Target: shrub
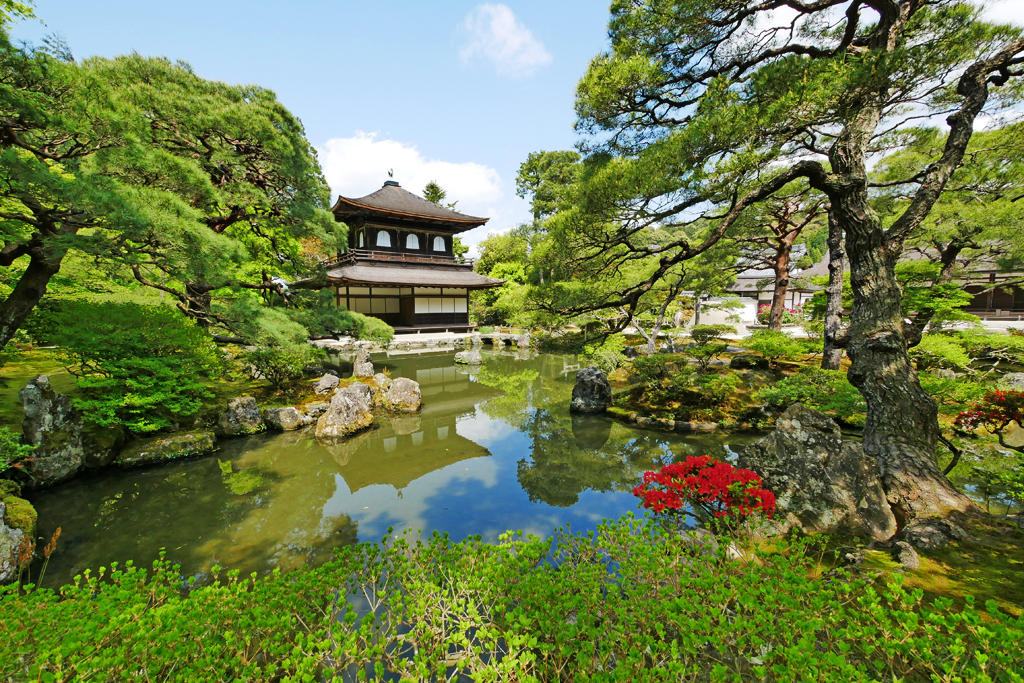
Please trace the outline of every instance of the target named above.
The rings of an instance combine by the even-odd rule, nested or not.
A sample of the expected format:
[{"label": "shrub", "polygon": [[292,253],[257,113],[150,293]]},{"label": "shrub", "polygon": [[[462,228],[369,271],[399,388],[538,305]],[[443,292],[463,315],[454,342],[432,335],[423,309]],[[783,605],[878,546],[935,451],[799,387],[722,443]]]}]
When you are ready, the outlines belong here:
[{"label": "shrub", "polygon": [[839,567],[820,577],[819,552],[806,541],[777,542],[774,549],[751,550],[751,561],[729,561],[724,547],[698,543],[660,524],[628,519],[605,523],[589,534],[558,533],[550,540],[504,534],[496,545],[472,538],[457,543],[439,534],[424,542],[391,541],[342,547],[334,560],[316,568],[246,578],[214,572],[209,584],[182,579],[177,568],[159,560],[150,573],[129,564],[86,574],[60,591],[0,587],[0,679],[25,680],[332,680],[616,680],[620,681],[745,680],[977,680],[1014,681],[1024,665],[1024,621],[1000,612],[993,602],[980,611],[971,600],[932,599],[903,587],[898,577],[882,582]]},{"label": "shrub", "polygon": [[1004,334],[974,330],[965,330],[957,334],[959,342],[973,359],[1017,365],[1024,365],[1024,336]]},{"label": "shrub", "polygon": [[1005,437],[1007,430],[1014,425],[1019,429],[1024,427],[1024,391],[994,390],[985,395],[983,399],[971,408],[960,413],[956,418],[954,423],[957,428],[966,431],[987,430],[998,437],[1000,445],[1024,453],[1024,446],[1011,446],[1007,444]]},{"label": "shrub", "polygon": [[201,381],[222,366],[221,358],[209,334],[172,308],[131,303],[100,303],[64,300],[56,303],[45,317],[45,336],[59,347],[62,360],[76,377],[80,393],[72,400],[88,422],[104,427],[122,427],[137,433],[155,432],[187,421],[197,414],[210,393]]},{"label": "shrub", "polygon": [[964,347],[956,338],[947,335],[937,334],[925,334],[918,345],[910,349],[910,355],[915,361],[918,369],[925,370],[936,368],[956,369],[961,370],[969,368],[971,360]]},{"label": "shrub", "polygon": [[668,375],[674,366],[674,358],[667,354],[652,354],[645,356],[640,356],[632,359],[632,372],[636,379],[646,385],[655,385]]},{"label": "shrub", "polygon": [[688,456],[684,460],[666,465],[657,471],[644,472],[642,483],[633,488],[633,494],[642,500],[640,504],[656,513],[678,516],[687,514],[690,507],[702,521],[716,520],[718,524],[735,525],[754,515],[773,516],[776,503],[774,494],[763,486],[761,478],[752,470],[739,468],[706,455]]},{"label": "shrub", "polygon": [[792,358],[802,354],[804,349],[803,345],[797,340],[782,332],[771,330],[756,330],[744,344],[750,349],[762,355],[774,366],[781,359]]},{"label": "shrub", "polygon": [[389,325],[380,319],[344,309],[337,306],[333,289],[326,289],[313,292],[301,292],[295,296],[295,307],[284,309],[288,316],[306,328],[307,335],[314,338],[331,337],[337,334],[344,334],[363,340],[378,342],[385,345],[392,340],[394,332]]},{"label": "shrub", "polygon": [[6,426],[0,426],[0,475],[13,467],[17,467],[19,463],[29,456],[35,448],[22,442],[20,434]]},{"label": "shrub", "polygon": [[290,319],[281,309],[259,308],[254,312],[258,319],[253,321],[249,334],[254,347],[245,350],[240,358],[250,366],[253,377],[266,379],[275,389],[280,390],[302,378],[307,367],[323,358],[323,351],[312,346],[308,342],[306,329],[300,324]]},{"label": "shrub", "polygon": [[794,403],[802,403],[807,406],[833,415],[845,423],[858,425],[863,423],[866,412],[866,404],[861,394],[847,379],[845,372],[814,367],[805,367],[795,374],[784,378],[773,384],[762,388],[756,392],[754,398],[776,412],[781,412]]},{"label": "shrub", "polygon": [[624,336],[619,334],[611,334],[600,341],[586,345],[582,355],[582,362],[596,367],[607,373],[613,371],[626,361],[624,351],[626,347],[626,341]]},{"label": "shrub", "polygon": [[730,325],[695,325],[690,332],[692,343],[686,348],[685,353],[696,361],[701,370],[706,370],[714,358],[724,353],[728,346],[723,340],[725,335],[735,333],[736,329]]},{"label": "shrub", "polygon": [[[787,325],[795,324],[799,323],[805,319],[803,308],[799,306],[792,308],[783,308],[782,324]],[[769,324],[771,313],[771,304],[763,304],[758,307],[756,316],[757,322],[763,325]]]}]

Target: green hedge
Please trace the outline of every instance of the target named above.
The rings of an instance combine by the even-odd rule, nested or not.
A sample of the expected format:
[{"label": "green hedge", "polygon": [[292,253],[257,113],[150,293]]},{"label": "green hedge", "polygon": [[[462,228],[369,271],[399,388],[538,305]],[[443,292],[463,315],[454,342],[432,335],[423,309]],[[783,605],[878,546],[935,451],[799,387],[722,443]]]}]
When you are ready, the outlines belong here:
[{"label": "green hedge", "polygon": [[422,543],[362,544],[341,549],[336,559],[320,567],[253,578],[221,577],[201,586],[182,581],[174,567],[159,561],[151,573],[129,566],[86,575],[57,594],[49,590],[0,589],[0,679],[167,680],[371,679],[434,680],[459,672],[479,681],[587,679],[612,681],[751,680],[1022,680],[1024,621],[999,612],[992,604],[980,611],[971,601],[929,600],[895,582],[833,570],[820,577],[820,556],[804,541],[736,561],[657,526],[627,517],[586,535],[562,533],[547,541],[507,535],[494,545],[475,539],[455,543],[440,535]]}]

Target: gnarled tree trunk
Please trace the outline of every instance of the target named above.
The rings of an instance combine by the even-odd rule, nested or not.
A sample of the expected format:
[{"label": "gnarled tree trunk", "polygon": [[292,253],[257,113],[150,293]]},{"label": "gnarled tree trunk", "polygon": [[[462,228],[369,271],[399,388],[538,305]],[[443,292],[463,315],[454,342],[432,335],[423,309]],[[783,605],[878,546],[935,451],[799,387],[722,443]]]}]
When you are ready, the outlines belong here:
[{"label": "gnarled tree trunk", "polygon": [[821,365],[823,369],[839,370],[843,352],[839,340],[839,336],[842,324],[842,302],[845,255],[843,245],[842,228],[830,211],[828,223],[828,251],[829,255],[828,266],[829,279],[825,290],[826,304],[824,320],[823,351]]},{"label": "gnarled tree trunk", "polygon": [[867,417],[864,432],[864,450],[877,460],[890,505],[901,528],[917,518],[940,517],[972,506],[969,499],[955,489],[937,466],[935,452],[940,435],[936,404],[920,385],[907,351],[907,337],[901,310],[901,291],[894,269],[903,244],[889,240],[868,200],[865,149],[880,116],[879,110],[867,106],[837,140],[829,155],[836,178],[830,189],[831,212],[844,234],[850,263],[853,304],[847,352],[852,362],[847,379],[861,391],[867,403]]}]

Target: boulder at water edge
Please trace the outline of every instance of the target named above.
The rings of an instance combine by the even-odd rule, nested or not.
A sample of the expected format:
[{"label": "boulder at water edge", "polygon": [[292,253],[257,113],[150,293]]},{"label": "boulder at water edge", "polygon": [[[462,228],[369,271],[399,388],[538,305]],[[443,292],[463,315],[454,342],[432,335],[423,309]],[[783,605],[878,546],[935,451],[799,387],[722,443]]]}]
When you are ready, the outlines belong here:
[{"label": "boulder at water edge", "polygon": [[216,449],[216,438],[214,432],[208,430],[192,431],[136,440],[130,443],[120,451],[115,460],[116,465],[124,467],[133,467],[171,461],[204,454],[211,452]]},{"label": "boulder at water edge", "polygon": [[339,377],[331,373],[326,373],[318,380],[313,389],[314,393],[318,395],[323,395],[332,393],[339,383]]},{"label": "boulder at water edge", "polygon": [[386,403],[392,411],[402,413],[414,413],[419,411],[422,405],[422,397],[420,385],[415,381],[402,376],[391,381],[385,393]]},{"label": "boulder at water edge", "polygon": [[85,447],[81,422],[73,409],[69,398],[54,391],[47,376],[40,375],[29,382],[18,394],[24,410],[23,433],[25,442],[36,447],[31,458],[25,464],[25,469],[35,486],[46,486],[68,479],[81,469],[84,463]]},{"label": "boulder at water edge", "polygon": [[315,433],[317,438],[330,439],[343,438],[369,427],[374,421],[370,401],[366,400],[365,393],[356,387],[361,386],[368,389],[365,385],[358,384],[342,388],[335,392],[325,413],[320,416],[316,424]]},{"label": "boulder at water edge", "polygon": [[6,504],[0,500],[0,584],[12,582],[18,577],[19,555],[22,548],[22,544],[26,538],[31,538],[21,529],[8,525],[5,520],[6,510]]},{"label": "boulder at water edge", "polygon": [[777,419],[775,431],[740,452],[739,465],[753,470],[762,476],[766,486],[776,494],[778,509],[773,525],[781,532],[797,526],[809,531],[842,532],[885,541],[897,533],[896,521],[887,501],[875,461],[865,454],[859,443],[844,442],[839,426],[828,416],[799,404],[793,404]]},{"label": "boulder at water edge", "polygon": [[383,373],[376,373],[373,377],[374,381],[378,387],[383,391],[387,391],[392,381],[392,379]]},{"label": "boulder at water edge", "polygon": [[468,349],[455,353],[454,363],[470,365],[478,365],[482,363],[481,346],[482,348],[482,337],[477,333],[473,333],[468,339],[464,340],[464,344],[468,343]]},{"label": "boulder at water edge", "polygon": [[569,410],[574,413],[593,414],[604,413],[611,404],[612,394],[610,384],[604,372],[594,366],[580,369],[577,373]]},{"label": "boulder at water edge", "polygon": [[248,435],[262,432],[265,428],[260,411],[255,399],[251,396],[240,396],[230,400],[225,411],[219,417],[217,427],[217,433],[222,436],[229,437]]},{"label": "boulder at water edge", "polygon": [[307,424],[304,419],[305,416],[296,408],[292,406],[268,409],[263,411],[263,419],[268,428],[277,431],[291,431],[296,430]]},{"label": "boulder at water edge", "polygon": [[372,377],[374,374],[374,368],[370,359],[369,349],[365,346],[361,345],[357,347],[355,359],[353,363],[353,377]]}]

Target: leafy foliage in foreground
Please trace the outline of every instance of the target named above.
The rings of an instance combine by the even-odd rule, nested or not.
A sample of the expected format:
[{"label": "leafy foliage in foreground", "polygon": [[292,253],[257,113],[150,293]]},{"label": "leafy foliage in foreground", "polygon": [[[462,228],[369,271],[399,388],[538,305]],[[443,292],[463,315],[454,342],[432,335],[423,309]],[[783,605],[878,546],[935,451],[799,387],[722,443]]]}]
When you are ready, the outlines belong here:
[{"label": "leafy foliage in foreground", "polygon": [[589,675],[601,680],[909,680],[1020,680],[1024,621],[1000,613],[992,603],[982,612],[969,600],[958,604],[943,598],[925,602],[921,592],[837,570],[822,578],[814,577],[819,558],[802,542],[736,562],[654,524],[628,519],[607,523],[591,534],[559,534],[553,541],[506,536],[496,545],[472,539],[455,544],[443,535],[415,545],[402,540],[346,547],[334,560],[318,568],[256,578],[220,578],[205,586],[182,582],[174,567],[161,560],[151,573],[129,566],[87,575],[61,591],[0,589],[0,678],[198,679],[359,678],[438,678],[458,672],[482,681],[557,680]]}]

